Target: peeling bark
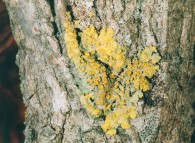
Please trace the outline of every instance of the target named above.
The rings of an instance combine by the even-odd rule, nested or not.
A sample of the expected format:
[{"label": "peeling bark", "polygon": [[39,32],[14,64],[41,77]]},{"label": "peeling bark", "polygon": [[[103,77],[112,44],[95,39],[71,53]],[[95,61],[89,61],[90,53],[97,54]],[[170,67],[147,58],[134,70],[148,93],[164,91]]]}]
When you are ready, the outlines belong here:
[{"label": "peeling bark", "polygon": [[[195,27],[194,6],[195,2],[192,0],[174,0],[170,1],[166,0],[98,0],[73,0],[65,1],[59,0],[53,1],[33,0],[29,1],[25,0],[4,0],[7,6],[14,36],[20,48],[17,57],[17,64],[20,70],[21,86],[24,102],[27,108],[26,127],[25,131],[26,143],[42,142],[61,143],[69,143],[79,142],[83,143],[94,142],[118,142],[147,143],[151,142],[160,143],[185,143],[190,142],[190,138],[193,129],[191,117],[193,113],[191,105],[193,101],[189,86],[189,81],[192,77],[193,69],[193,52]],[[149,45],[156,45],[162,57],[161,64],[161,69],[153,81],[154,85],[153,89],[144,98],[144,105],[138,118],[132,121],[133,127],[125,131],[118,128],[118,135],[111,137],[102,132],[97,120],[85,112],[80,104],[79,98],[80,92],[74,80],[74,73],[67,55],[63,37],[65,30],[63,26],[66,11],[70,12],[74,19],[80,21],[80,31],[92,24],[99,30],[103,27],[111,26],[114,30],[116,40],[122,45],[128,47],[130,57],[140,49]]]}]

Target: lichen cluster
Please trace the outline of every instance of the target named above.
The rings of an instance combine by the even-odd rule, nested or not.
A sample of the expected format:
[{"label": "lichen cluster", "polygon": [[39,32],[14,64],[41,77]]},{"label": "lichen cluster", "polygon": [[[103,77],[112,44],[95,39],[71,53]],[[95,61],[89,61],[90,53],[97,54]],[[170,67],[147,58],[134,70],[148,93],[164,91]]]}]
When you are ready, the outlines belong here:
[{"label": "lichen cluster", "polygon": [[140,138],[143,143],[148,143],[152,141],[154,141],[154,140],[156,136],[157,129],[159,124],[160,119],[160,115],[159,111],[153,111],[151,112],[145,116],[145,119],[143,125],[140,130],[139,133]]},{"label": "lichen cluster", "polygon": [[[120,46],[114,38],[114,32],[112,28],[102,28],[98,33],[92,24],[91,26],[79,33],[76,32],[73,22],[71,22],[71,18],[69,13],[66,14],[67,19],[65,22],[64,26],[66,30],[64,38],[66,45],[67,53],[71,61],[75,66],[75,68],[78,74],[77,82],[82,93],[80,97],[81,103],[90,114],[96,117],[105,116],[105,122],[101,126],[104,132],[110,135],[116,134],[116,129],[120,126],[124,129],[130,128],[130,119],[136,118],[137,114],[136,106],[139,99],[143,97],[143,92],[150,90],[152,86],[147,79],[152,77],[160,67],[156,64],[160,61],[160,57],[155,46],[148,46],[143,50],[138,52],[132,60],[127,55],[126,51],[126,47]],[[78,36],[80,39],[80,43],[78,43]]]}]

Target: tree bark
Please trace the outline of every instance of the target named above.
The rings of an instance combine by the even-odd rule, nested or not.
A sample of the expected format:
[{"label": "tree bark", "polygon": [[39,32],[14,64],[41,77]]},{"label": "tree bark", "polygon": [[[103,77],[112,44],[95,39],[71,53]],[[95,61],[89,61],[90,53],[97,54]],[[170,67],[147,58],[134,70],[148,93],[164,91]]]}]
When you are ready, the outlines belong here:
[{"label": "tree bark", "polygon": [[[17,62],[20,72],[21,86],[24,102],[27,108],[26,113],[25,143],[40,143],[44,142],[53,143],[89,143],[93,142],[97,143],[101,142],[116,143],[128,142],[137,143],[147,143],[151,142],[160,143],[185,143],[190,142],[190,138],[192,134],[193,128],[192,120],[193,112],[191,105],[194,99],[190,97],[194,94],[190,94],[189,81],[192,78],[194,59],[193,51],[195,30],[195,19],[194,14],[195,4],[194,0],[133,0],[71,0],[67,1],[57,0],[43,1],[45,0],[4,0],[8,9],[13,32],[16,41],[20,48],[17,55]],[[97,118],[94,118],[85,112],[79,100],[80,92],[75,81],[74,71],[71,66],[66,50],[66,44],[63,38],[65,30],[63,25],[66,19],[65,13],[69,11],[74,19],[80,21],[80,29],[82,30],[93,24],[98,31],[103,27],[111,26],[115,32],[115,37],[118,43],[127,47],[131,57],[141,48],[151,45],[156,45],[161,55],[160,70],[157,76],[153,79],[154,85],[151,91],[148,92],[149,96],[144,95],[144,104],[142,104],[140,115],[135,119],[131,121],[132,127],[125,131],[118,128],[116,136],[109,136],[102,131]]]}]

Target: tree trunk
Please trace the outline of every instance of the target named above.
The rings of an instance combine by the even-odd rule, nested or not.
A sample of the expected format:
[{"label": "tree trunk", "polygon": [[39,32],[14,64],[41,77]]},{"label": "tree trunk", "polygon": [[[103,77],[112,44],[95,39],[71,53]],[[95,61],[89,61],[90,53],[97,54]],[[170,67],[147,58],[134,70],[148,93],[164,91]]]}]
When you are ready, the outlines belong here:
[{"label": "tree trunk", "polygon": [[[194,14],[195,4],[194,0],[123,0],[71,0],[67,1],[57,0],[43,1],[45,0],[4,0],[8,9],[13,32],[16,41],[20,48],[17,57],[17,64],[20,70],[21,88],[23,95],[24,102],[27,108],[26,113],[25,143],[41,143],[45,142],[52,143],[94,143],[104,142],[113,143],[117,142],[147,143],[151,142],[160,143],[188,143],[192,134],[193,128],[192,119],[193,111],[191,105],[193,101],[192,94],[190,94],[189,82],[192,77],[193,69],[193,55],[195,28],[195,19]],[[135,119],[131,119],[131,128],[124,130],[118,127],[116,135],[112,136],[104,133],[100,127],[100,123],[102,119],[96,118],[86,112],[79,99],[81,92],[76,82],[76,76],[73,64],[68,56],[66,45],[64,38],[65,31],[64,24],[67,20],[67,12],[70,12],[72,19],[80,21],[79,28],[82,31],[92,25],[99,31],[104,27],[111,27],[115,33],[115,38],[119,44],[125,46],[130,56],[136,55],[137,51],[147,46],[154,45],[156,46],[161,56],[160,69],[157,75],[151,81],[153,85],[152,89],[144,94],[143,99],[139,101],[137,106],[141,106]]]}]

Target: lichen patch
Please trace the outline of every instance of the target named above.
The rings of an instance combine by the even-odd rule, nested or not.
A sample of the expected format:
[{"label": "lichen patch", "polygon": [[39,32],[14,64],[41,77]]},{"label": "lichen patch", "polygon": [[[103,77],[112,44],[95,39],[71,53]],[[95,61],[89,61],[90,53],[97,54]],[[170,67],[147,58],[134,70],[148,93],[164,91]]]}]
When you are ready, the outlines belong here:
[{"label": "lichen patch", "polygon": [[[137,104],[140,98],[144,97],[144,93],[152,88],[152,86],[148,79],[153,77],[154,74],[156,74],[159,68],[158,64],[160,60],[160,57],[155,46],[150,46],[146,47],[142,50],[138,51],[136,55],[132,58],[127,57],[127,48],[122,46],[118,44],[114,37],[114,32],[111,27],[103,28],[98,32],[93,25],[90,26],[79,33],[76,32],[74,24],[71,20],[70,14],[68,12],[66,15],[67,19],[64,25],[66,32],[64,36],[64,41],[65,39],[67,53],[71,61],[75,65],[75,69],[78,74],[76,80],[82,93],[80,96],[80,100],[83,106],[84,106],[88,113],[96,117],[104,116],[105,120],[101,127],[103,131],[110,135],[115,135],[117,127],[122,127],[123,129],[127,129],[131,127],[130,123],[130,119],[135,119],[138,114],[137,111]],[[78,38],[81,40],[78,43]]]}]

